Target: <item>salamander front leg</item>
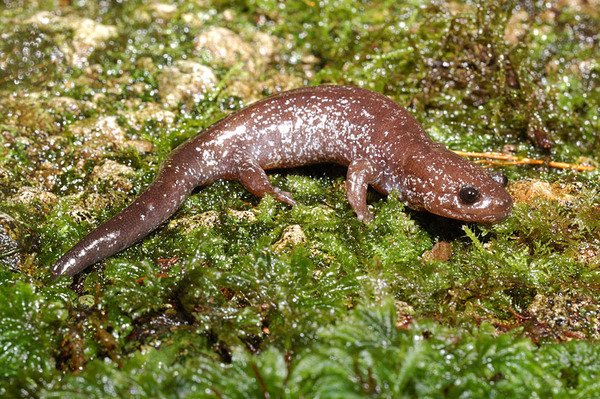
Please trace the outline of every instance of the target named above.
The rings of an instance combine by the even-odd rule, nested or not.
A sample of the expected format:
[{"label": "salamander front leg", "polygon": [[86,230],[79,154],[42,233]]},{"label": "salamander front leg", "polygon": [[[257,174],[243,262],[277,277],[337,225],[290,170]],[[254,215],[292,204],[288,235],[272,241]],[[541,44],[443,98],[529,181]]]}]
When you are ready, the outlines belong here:
[{"label": "salamander front leg", "polygon": [[358,219],[367,223],[373,220],[373,215],[368,209],[366,200],[368,185],[374,181],[377,173],[372,164],[366,160],[355,160],[349,165],[348,169],[346,182],[347,196],[349,203],[357,215]]},{"label": "salamander front leg", "polygon": [[270,194],[277,200],[292,206],[296,204],[295,200],[293,199],[292,194],[272,185],[269,180],[264,170],[253,160],[248,160],[242,162],[239,168],[239,181],[249,192],[261,198],[266,194]]}]

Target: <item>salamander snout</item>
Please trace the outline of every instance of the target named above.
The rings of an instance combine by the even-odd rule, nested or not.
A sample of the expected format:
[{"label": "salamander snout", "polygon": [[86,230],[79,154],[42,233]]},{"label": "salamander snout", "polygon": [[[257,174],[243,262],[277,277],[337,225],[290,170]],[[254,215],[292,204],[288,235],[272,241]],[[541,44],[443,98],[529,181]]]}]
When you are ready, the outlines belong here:
[{"label": "salamander snout", "polygon": [[441,147],[436,147],[433,151],[424,151],[425,155],[412,158],[404,165],[406,173],[401,185],[401,191],[408,205],[415,209],[424,209],[437,215],[469,222],[492,223],[501,221],[509,216],[514,202],[505,188],[509,180],[501,173],[488,174],[484,169],[453,153]]},{"label": "salamander snout", "polygon": [[504,220],[510,213],[513,203],[512,199],[505,189],[503,184],[493,184],[498,182],[492,178],[491,181],[479,188],[469,184],[464,185],[459,189],[453,204],[447,206],[444,211],[450,216],[461,220],[488,223],[496,222]]},{"label": "salamander snout", "polygon": [[[481,222],[496,222],[504,220],[509,215],[513,205],[512,199],[505,189],[508,184],[508,178],[502,172],[495,172],[489,174],[490,179],[486,179],[485,176],[473,176],[473,180],[476,181],[480,188],[469,184],[462,186],[458,192],[458,197],[459,201],[463,207],[463,211],[465,215],[465,220]],[[470,217],[475,219],[467,219]],[[466,215],[473,214],[470,216]]]}]

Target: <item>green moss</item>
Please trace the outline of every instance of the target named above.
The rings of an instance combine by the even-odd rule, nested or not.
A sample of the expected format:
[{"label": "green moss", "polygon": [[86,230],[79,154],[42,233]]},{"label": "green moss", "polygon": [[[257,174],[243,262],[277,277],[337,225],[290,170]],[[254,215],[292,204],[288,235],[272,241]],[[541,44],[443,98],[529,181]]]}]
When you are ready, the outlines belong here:
[{"label": "green moss", "polygon": [[55,357],[60,337],[60,333],[66,322],[68,314],[65,308],[65,302],[70,298],[51,288],[40,290],[29,284],[16,281],[5,275],[1,276],[0,299],[4,304],[0,310],[0,345],[3,349],[0,355],[0,373],[2,380],[0,387],[0,393],[4,396],[10,390],[24,389],[35,380],[42,380],[55,373]]},{"label": "green moss", "polygon": [[[489,325],[466,330],[452,330],[430,323],[416,325],[407,330],[397,329],[394,306],[388,302],[378,307],[357,309],[334,326],[322,328],[311,346],[299,352],[284,352],[272,347],[256,356],[240,348],[234,350],[229,363],[202,350],[203,343],[183,335],[172,341],[166,342],[160,350],[149,349],[132,357],[120,368],[109,362],[92,362],[83,373],[67,377],[50,388],[41,391],[41,397],[59,397],[67,393],[74,397],[101,397],[111,394],[139,397],[157,396],[240,397],[342,397],[346,398],[379,397],[421,397],[504,396],[515,397],[546,396],[593,397],[600,392],[598,383],[600,352],[598,346],[574,342],[564,345],[553,345],[537,348],[530,341],[507,334],[497,336]],[[105,375],[105,379],[97,380],[96,375]]]}]

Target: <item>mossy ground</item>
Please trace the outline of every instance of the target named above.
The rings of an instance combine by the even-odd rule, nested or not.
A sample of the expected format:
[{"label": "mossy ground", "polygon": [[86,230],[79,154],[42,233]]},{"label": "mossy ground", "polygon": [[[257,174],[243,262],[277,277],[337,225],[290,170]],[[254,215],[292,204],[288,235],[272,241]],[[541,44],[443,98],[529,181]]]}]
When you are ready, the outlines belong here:
[{"label": "mossy ground", "polygon": [[[116,2],[61,1],[5,2],[0,15],[0,251],[0,396],[7,397],[471,397],[600,397],[600,185],[598,171],[582,173],[524,166],[503,167],[517,204],[509,220],[494,226],[467,225],[408,210],[395,198],[369,197],[376,220],[367,226],[357,220],[345,199],[343,169],[315,167],[272,174],[272,181],[294,194],[299,205],[292,209],[269,198],[256,199],[235,182],[218,182],[193,194],[170,221],[139,243],[74,279],[49,280],[49,268],[59,256],[99,222],[118,212],[146,187],[171,149],[231,111],[282,88],[319,83],[349,83],[381,91],[409,108],[434,138],[457,150],[506,151],[526,156],[598,166],[600,90],[599,37],[600,18],[596,1],[544,2],[299,1],[251,0],[244,1]],[[177,91],[178,104],[169,107],[164,98],[180,89],[164,84],[165,69],[181,67],[182,59],[211,67],[218,83],[204,92]],[[235,35],[222,46],[234,54],[233,61],[196,45],[198,37],[216,27],[231,29]]]}]

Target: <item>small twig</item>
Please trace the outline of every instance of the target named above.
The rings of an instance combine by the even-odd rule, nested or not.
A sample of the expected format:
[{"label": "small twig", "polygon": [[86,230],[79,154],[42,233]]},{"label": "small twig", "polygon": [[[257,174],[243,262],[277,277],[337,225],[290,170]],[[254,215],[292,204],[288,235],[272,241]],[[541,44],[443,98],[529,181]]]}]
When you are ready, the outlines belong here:
[{"label": "small twig", "polygon": [[508,309],[509,312],[516,318],[522,321],[531,319],[531,317],[523,315],[517,312],[516,310],[509,306]]},{"label": "small twig", "polygon": [[486,158],[483,160],[478,161],[478,163],[484,163],[488,165],[498,165],[502,166],[509,165],[543,165],[554,168],[563,169],[570,169],[578,171],[592,171],[596,169],[595,166],[574,164],[562,162],[542,160],[540,159],[523,158],[507,154],[493,152],[483,153],[475,152],[453,151],[462,156],[469,157]]}]

